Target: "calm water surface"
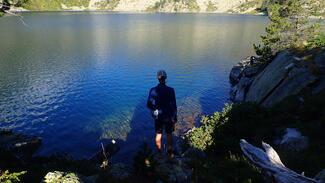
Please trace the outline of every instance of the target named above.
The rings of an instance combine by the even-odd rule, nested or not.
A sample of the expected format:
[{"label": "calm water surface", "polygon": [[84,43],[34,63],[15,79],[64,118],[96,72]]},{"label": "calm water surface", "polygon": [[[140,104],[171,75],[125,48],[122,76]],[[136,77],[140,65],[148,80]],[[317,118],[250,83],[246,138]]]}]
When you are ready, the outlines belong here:
[{"label": "calm water surface", "polygon": [[156,85],[155,73],[159,69],[164,68],[168,74],[168,85],[175,87],[181,117],[194,113],[210,114],[221,109],[228,98],[229,85],[228,76],[231,67],[242,58],[253,54],[252,44],[258,42],[259,36],[263,31],[267,21],[267,17],[232,15],[197,14],[129,14],[107,13],[28,13],[23,15],[29,27],[25,27],[16,17],[5,17],[0,19],[0,127],[12,128],[16,131],[43,137],[43,145],[37,153],[41,155],[48,155],[57,152],[66,152],[77,158],[88,157],[100,149],[100,141],[113,138],[118,140],[122,149],[116,156],[116,160],[127,159],[144,139],[151,140],[154,134],[153,123],[145,104],[149,88]]}]

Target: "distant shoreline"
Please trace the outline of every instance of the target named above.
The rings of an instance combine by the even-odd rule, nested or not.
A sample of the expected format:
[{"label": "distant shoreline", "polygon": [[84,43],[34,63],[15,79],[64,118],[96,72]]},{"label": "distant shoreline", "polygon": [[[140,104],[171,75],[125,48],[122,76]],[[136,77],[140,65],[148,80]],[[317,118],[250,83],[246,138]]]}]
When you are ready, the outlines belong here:
[{"label": "distant shoreline", "polygon": [[23,9],[25,10],[12,10],[9,12],[16,13],[58,13],[67,12],[71,13],[92,12],[97,13],[95,12],[103,13],[107,13],[126,14],[211,14],[230,15],[239,15],[258,16],[268,16],[264,13],[253,14],[245,13],[239,13],[219,12],[174,12],[154,11],[126,11],[98,10],[29,10]]}]

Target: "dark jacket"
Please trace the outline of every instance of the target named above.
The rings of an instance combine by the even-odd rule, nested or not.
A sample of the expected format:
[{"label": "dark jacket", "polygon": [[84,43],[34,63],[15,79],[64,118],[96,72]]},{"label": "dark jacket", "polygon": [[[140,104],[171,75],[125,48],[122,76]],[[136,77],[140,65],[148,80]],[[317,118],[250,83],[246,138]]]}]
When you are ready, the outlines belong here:
[{"label": "dark jacket", "polygon": [[161,115],[160,113],[158,119],[159,120],[160,120],[168,122],[172,122],[176,123],[177,121],[177,109],[175,93],[174,89],[165,85],[166,84],[159,84],[155,87],[151,88],[149,94],[147,103],[147,107],[152,111],[156,110],[157,109],[162,111]]}]

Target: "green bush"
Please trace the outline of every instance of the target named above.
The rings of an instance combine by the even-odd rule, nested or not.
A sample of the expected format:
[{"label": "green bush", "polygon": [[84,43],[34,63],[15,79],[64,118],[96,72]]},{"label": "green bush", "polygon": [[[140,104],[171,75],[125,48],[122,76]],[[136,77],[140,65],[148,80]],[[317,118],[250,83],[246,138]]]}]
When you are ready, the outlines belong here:
[{"label": "green bush", "polygon": [[20,182],[20,177],[25,174],[26,174],[26,171],[19,172],[9,173],[9,171],[7,170],[3,172],[0,171],[0,182],[3,183],[11,183]]},{"label": "green bush", "polygon": [[317,47],[325,47],[325,33],[321,33],[320,35],[316,35],[316,37],[314,38],[309,40],[308,43],[308,47],[312,48]]},{"label": "green bush", "polygon": [[217,10],[218,8],[215,4],[210,1],[209,0],[206,10],[208,12],[213,12]]},{"label": "green bush", "polygon": [[216,112],[211,116],[203,116],[201,120],[201,126],[198,128],[193,128],[192,132],[187,134],[186,137],[187,141],[189,142],[191,146],[200,150],[204,151],[214,143],[213,134],[216,127],[221,125],[227,122],[227,115],[229,111],[230,111],[232,106],[230,105],[226,105],[222,112]]},{"label": "green bush", "polygon": [[190,11],[199,11],[200,9],[200,8],[197,3],[196,0],[184,0],[185,2],[185,4]]}]

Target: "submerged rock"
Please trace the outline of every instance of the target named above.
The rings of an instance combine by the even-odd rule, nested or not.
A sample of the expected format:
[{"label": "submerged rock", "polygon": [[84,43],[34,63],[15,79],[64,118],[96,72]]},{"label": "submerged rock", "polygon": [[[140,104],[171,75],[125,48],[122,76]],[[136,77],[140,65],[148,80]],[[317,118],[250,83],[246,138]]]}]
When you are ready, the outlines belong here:
[{"label": "submerged rock", "polygon": [[40,147],[41,143],[41,138],[34,136],[29,136],[21,134],[14,133],[12,130],[8,129],[0,129],[0,149],[4,150],[13,154],[17,157],[31,157],[38,148]]}]

